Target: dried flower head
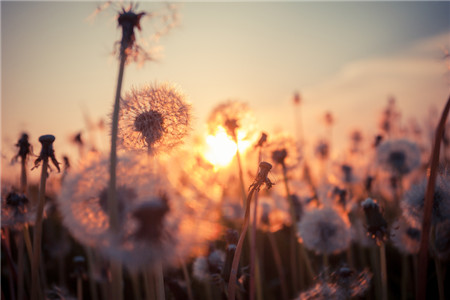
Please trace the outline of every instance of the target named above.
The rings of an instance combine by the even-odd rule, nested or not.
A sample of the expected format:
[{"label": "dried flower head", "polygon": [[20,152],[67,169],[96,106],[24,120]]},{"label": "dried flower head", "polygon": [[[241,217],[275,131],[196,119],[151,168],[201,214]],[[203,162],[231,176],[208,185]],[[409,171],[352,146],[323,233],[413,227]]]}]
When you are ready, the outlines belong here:
[{"label": "dried flower head", "polygon": [[421,153],[419,148],[417,144],[411,141],[404,139],[400,139],[396,140],[388,140],[380,144],[377,148],[377,161],[382,168],[387,171],[395,175],[405,175],[409,173],[415,169],[420,166],[421,160]]},{"label": "dried flower head", "polygon": [[18,141],[16,145],[19,149],[19,150],[17,154],[13,159],[13,160],[17,160],[19,157],[23,160],[21,161],[25,161],[30,154],[32,154],[32,147],[30,143],[29,142],[29,137],[27,133],[22,133],[22,135],[20,139]]},{"label": "dried flower head", "polygon": [[[422,226],[423,210],[427,185],[427,178],[425,178],[420,182],[413,185],[404,193],[401,203],[401,207],[403,208],[403,214],[408,221],[413,225],[417,227]],[[431,220],[432,224],[435,225],[446,220],[450,219],[450,176],[446,174],[438,174],[435,186],[433,200],[433,206]]]},{"label": "dried flower head", "polygon": [[118,139],[125,148],[139,150],[146,150],[151,153],[158,151],[167,151],[182,143],[183,139],[188,133],[190,128],[191,113],[191,106],[185,101],[185,96],[178,91],[175,87],[166,83],[145,86],[139,89],[133,88],[122,100],[121,105],[122,107],[119,114],[119,128]]},{"label": "dried flower head", "polygon": [[321,139],[316,143],[315,150],[314,149],[316,157],[322,160],[326,160],[329,156],[330,153],[329,144],[325,139]]},{"label": "dried flower head", "polygon": [[[107,1],[95,10],[87,19],[93,19],[96,15],[110,7],[113,9],[117,17],[118,26],[122,28],[122,39],[117,43],[120,47],[113,52],[119,52],[119,55],[126,55],[127,59],[131,59],[137,62],[141,65],[145,62],[157,59],[158,54],[161,50],[159,43],[160,38],[168,33],[168,32],[179,24],[179,19],[177,5],[172,4],[168,4],[161,8],[153,7],[150,12],[137,12],[137,5],[130,4],[125,9],[125,3],[112,1]],[[143,33],[148,26],[144,23],[152,23],[148,25],[153,31],[145,37],[142,33],[138,39],[135,29],[141,31],[141,27],[144,27]]]},{"label": "dried flower head", "polygon": [[[54,152],[53,145],[54,140],[55,142],[55,137],[52,135],[44,135],[39,137],[39,141],[42,145],[41,151],[39,156],[35,161],[34,163],[35,165],[32,169],[39,167],[40,162],[44,160],[44,161],[48,161],[49,157],[57,169],[59,173],[60,171],[59,163],[56,159]],[[49,170],[50,168],[50,163],[48,166]]]},{"label": "dried flower head", "polygon": [[[299,167],[301,161],[301,157],[297,142],[292,136],[286,133],[279,133],[272,136],[270,141],[264,151],[264,152],[268,154],[275,165],[278,165],[284,167],[288,170],[291,170]],[[273,169],[276,170],[277,168]]]},{"label": "dried flower head", "polygon": [[387,223],[382,214],[379,206],[377,202],[371,198],[368,198],[362,202],[361,205],[363,208],[366,217],[367,231],[369,236],[376,240],[377,244],[386,240],[387,236]]},{"label": "dried flower head", "polygon": [[215,135],[219,128],[224,128],[229,136],[235,140],[253,140],[255,133],[255,124],[256,122],[252,112],[247,104],[236,100],[230,100],[216,106],[211,113],[208,119],[208,130],[210,134]]},{"label": "dried flower head", "polygon": [[301,220],[298,224],[298,232],[305,246],[319,254],[335,254],[341,252],[349,247],[351,240],[350,224],[347,217],[343,212],[339,212],[335,209],[331,207],[323,207],[305,212]]}]

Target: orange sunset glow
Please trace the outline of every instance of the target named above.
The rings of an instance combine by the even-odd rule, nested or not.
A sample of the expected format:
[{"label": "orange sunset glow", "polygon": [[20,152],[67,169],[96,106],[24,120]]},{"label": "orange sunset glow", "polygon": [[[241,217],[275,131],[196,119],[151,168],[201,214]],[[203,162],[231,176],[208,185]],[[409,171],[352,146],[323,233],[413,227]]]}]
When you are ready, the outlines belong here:
[{"label": "orange sunset glow", "polygon": [[195,300],[432,299],[447,300],[450,294],[450,88],[450,1],[178,1],[172,2],[140,1],[1,1],[1,300],[81,299],[88,300]]}]

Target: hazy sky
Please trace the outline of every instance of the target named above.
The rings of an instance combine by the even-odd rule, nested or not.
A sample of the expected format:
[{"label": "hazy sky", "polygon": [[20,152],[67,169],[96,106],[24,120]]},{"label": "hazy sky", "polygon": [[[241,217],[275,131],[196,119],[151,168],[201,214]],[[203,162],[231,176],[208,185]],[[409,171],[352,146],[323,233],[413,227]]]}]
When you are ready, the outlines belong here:
[{"label": "hazy sky", "polygon": [[[177,2],[181,24],[159,40],[163,56],[156,62],[147,62],[141,69],[131,63],[125,70],[123,92],[131,87],[158,81],[168,81],[176,84],[185,92],[193,106],[195,118],[195,130],[201,131],[209,113],[217,104],[228,99],[237,99],[248,103],[254,111],[263,131],[277,128],[293,130],[292,95],[297,89],[302,95],[305,127],[308,132],[318,132],[317,120],[327,109],[335,113],[337,130],[346,135],[349,127],[375,128],[377,115],[381,111],[390,95],[394,95],[406,116],[422,117],[432,104],[442,107],[448,95],[450,80],[443,49],[450,49],[450,2],[280,2]],[[88,112],[92,119],[106,118],[112,107],[117,77],[118,61],[111,53],[120,37],[113,9],[108,8],[92,21],[86,20],[100,2],[13,2],[1,1],[1,83],[2,153],[10,153],[22,130],[28,132],[35,147],[39,147],[37,140],[40,135],[50,133],[56,135],[55,150],[61,155],[73,146],[68,143],[68,136],[86,128],[82,111]],[[138,37],[145,38],[152,34],[154,23],[144,18]],[[160,3],[142,2],[138,10],[150,12],[165,8]]]}]

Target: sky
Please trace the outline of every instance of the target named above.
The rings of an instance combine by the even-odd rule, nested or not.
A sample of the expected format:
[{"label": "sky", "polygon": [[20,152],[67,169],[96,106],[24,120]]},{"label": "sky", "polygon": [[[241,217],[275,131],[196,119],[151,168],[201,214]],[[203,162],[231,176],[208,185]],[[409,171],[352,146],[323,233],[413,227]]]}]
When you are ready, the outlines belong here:
[{"label": "sky", "polygon": [[[231,98],[248,103],[257,118],[261,130],[294,130],[292,98],[295,90],[301,93],[303,126],[311,140],[324,132],[319,120],[326,111],[331,111],[336,119],[335,140],[343,140],[353,128],[374,130],[379,115],[390,97],[394,96],[405,118],[425,118],[431,107],[442,108],[449,94],[450,73],[444,51],[450,49],[450,2],[251,2],[176,2],[180,24],[158,40],[159,53],[157,61],[146,62],[142,67],[132,63],[126,67],[122,91],[154,82],[172,82],[185,93],[193,108],[195,133],[202,134],[209,113],[219,104]],[[74,150],[69,141],[72,135],[87,128],[85,116],[95,121],[102,119],[107,120],[112,108],[118,72],[118,59],[112,53],[120,36],[113,7],[109,7],[93,18],[88,18],[102,2],[77,2],[1,1],[1,109],[2,157],[10,157],[15,149],[14,145],[23,131],[28,132],[35,148],[40,148],[37,139],[42,134],[56,135],[55,150],[59,156]],[[158,27],[157,20],[146,17],[141,21],[142,31],[137,34],[138,40],[146,41]],[[162,3],[143,1],[137,11],[162,12],[166,8]],[[110,139],[106,135],[103,144]]]}]

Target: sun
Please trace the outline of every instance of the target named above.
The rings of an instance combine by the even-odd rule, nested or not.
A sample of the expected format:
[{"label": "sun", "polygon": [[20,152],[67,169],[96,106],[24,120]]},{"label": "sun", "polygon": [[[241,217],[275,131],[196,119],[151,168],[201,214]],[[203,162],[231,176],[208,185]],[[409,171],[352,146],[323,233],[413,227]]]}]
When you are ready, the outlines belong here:
[{"label": "sun", "polygon": [[[205,139],[205,148],[203,154],[204,158],[216,167],[224,167],[230,164],[234,157],[238,148],[236,144],[231,137],[227,135],[226,131],[223,127],[219,126],[215,134],[216,135],[207,135]],[[241,154],[249,147],[251,143],[249,141],[241,139],[240,137],[245,136],[238,133],[238,140],[239,150]]]}]

